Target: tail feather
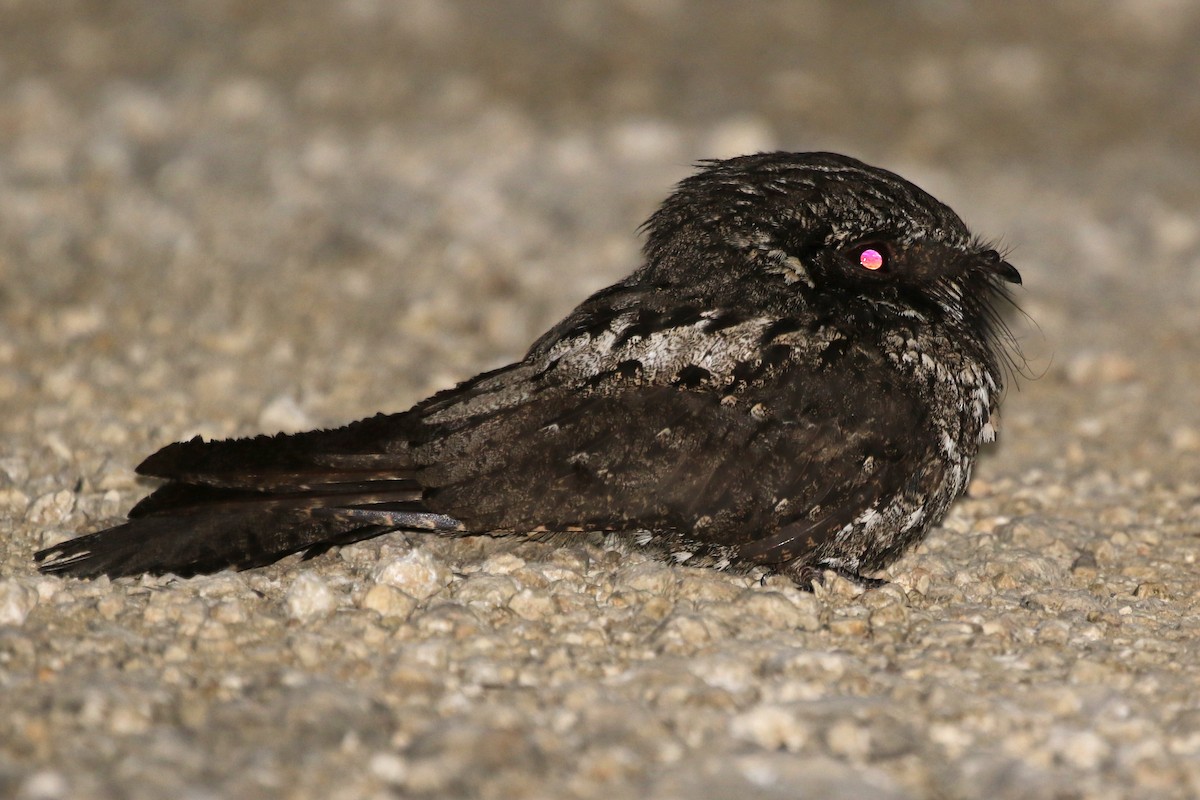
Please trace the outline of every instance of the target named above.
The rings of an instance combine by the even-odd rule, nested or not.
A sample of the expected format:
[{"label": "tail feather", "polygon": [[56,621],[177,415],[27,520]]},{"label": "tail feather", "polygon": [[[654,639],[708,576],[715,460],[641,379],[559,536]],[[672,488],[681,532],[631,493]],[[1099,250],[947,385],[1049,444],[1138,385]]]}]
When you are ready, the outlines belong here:
[{"label": "tail feather", "polygon": [[105,575],[116,577],[145,573],[189,576],[214,572],[227,568],[246,569],[267,565],[294,553],[304,553],[308,558],[336,546],[366,539],[397,529],[424,530],[452,533],[462,531],[462,525],[452,518],[422,510],[419,503],[399,502],[342,507],[323,506],[310,499],[262,500],[258,504],[228,505],[136,517],[123,524],[48,547],[35,554],[41,572],[91,578]]},{"label": "tail feather", "polygon": [[413,466],[403,447],[392,453],[363,452],[364,445],[378,447],[380,439],[370,437],[386,437],[386,432],[404,424],[401,415],[381,415],[334,430],[320,430],[297,434],[262,435],[248,438],[206,442],[198,436],[190,440],[167,445],[145,459],[136,469],[139,474],[182,483],[265,491],[302,491],[318,486],[411,478]]},{"label": "tail feather", "polygon": [[379,436],[403,423],[398,418],[378,416],[339,430],[205,443],[198,438],[170,445],[147,458],[137,470],[141,473],[168,481],[136,505],[126,523],[49,547],[35,554],[41,572],[89,578],[147,573],[189,576],[228,568],[245,569],[269,564],[295,552],[312,556],[333,547],[400,529],[458,532],[464,529],[458,520],[428,511],[421,500],[423,492],[402,447],[395,453],[363,452],[369,441],[379,446]]},{"label": "tail feather", "polygon": [[266,491],[200,484],[171,482],[163,485],[137,503],[126,515],[131,519],[154,515],[183,512],[199,508],[245,508],[270,502],[293,501],[305,501],[312,505],[358,505],[373,503],[419,501],[423,491],[413,480],[377,481],[342,483],[334,482],[304,486],[292,486]]},{"label": "tail feather", "polygon": [[357,523],[349,528],[343,523],[317,518],[306,512],[293,510],[289,512],[206,512],[187,518],[176,516],[146,517],[62,543],[38,552],[35,556],[43,573],[89,578],[105,575],[116,577],[146,573],[159,574],[173,573],[185,577],[219,571],[228,568],[245,569],[267,565],[293,553],[355,541],[380,534],[390,529],[383,526]]}]

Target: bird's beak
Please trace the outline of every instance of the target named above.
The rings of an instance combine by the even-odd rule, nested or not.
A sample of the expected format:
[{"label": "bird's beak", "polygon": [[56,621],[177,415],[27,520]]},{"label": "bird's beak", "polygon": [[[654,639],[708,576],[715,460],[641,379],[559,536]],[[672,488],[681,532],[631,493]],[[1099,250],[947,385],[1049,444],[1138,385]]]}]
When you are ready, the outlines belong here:
[{"label": "bird's beak", "polygon": [[1006,261],[1000,260],[994,265],[993,270],[1000,278],[1010,283],[1022,285],[1022,277],[1017,269]]},{"label": "bird's beak", "polygon": [[1023,281],[1018,270],[1002,258],[996,250],[988,250],[980,254],[983,269],[1010,283],[1021,285]]}]

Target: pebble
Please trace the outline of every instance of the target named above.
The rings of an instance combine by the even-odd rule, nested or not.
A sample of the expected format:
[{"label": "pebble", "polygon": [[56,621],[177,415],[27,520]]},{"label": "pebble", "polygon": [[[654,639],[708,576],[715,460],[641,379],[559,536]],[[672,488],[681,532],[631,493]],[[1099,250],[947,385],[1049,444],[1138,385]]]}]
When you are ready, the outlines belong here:
[{"label": "pebble", "polygon": [[20,516],[24,515],[29,504],[29,499],[27,495],[18,489],[11,487],[0,487],[0,507],[7,513],[12,516]]},{"label": "pebble", "polygon": [[505,606],[512,597],[519,591],[520,587],[516,581],[506,575],[492,575],[482,574],[470,577],[456,588],[455,598],[459,601],[475,607],[491,609]]},{"label": "pebble", "polygon": [[38,604],[39,596],[37,590],[20,579],[0,580],[0,625],[6,625],[19,626],[23,625],[28,615]]},{"label": "pebble", "polygon": [[528,587],[519,591],[511,597],[508,604],[510,609],[519,616],[530,621],[539,621],[553,614],[557,607],[554,598],[542,592],[536,592]]},{"label": "pebble", "polygon": [[739,597],[735,606],[741,614],[769,627],[786,630],[790,629],[815,630],[820,627],[819,610],[819,602],[809,594],[796,593],[793,599],[780,592],[749,590],[744,595]]},{"label": "pebble", "polygon": [[338,596],[322,578],[310,572],[300,572],[293,580],[285,599],[288,615],[292,618],[306,623],[327,616],[335,610],[338,604]]},{"label": "pebble", "polygon": [[439,592],[451,582],[452,577],[448,569],[425,548],[418,546],[410,549],[390,561],[381,564],[373,571],[372,578],[374,582],[390,585],[419,600],[424,600]]},{"label": "pebble", "polygon": [[395,587],[387,584],[379,583],[370,587],[363,595],[360,601],[360,607],[375,611],[383,617],[407,618],[417,606],[418,601],[410,595]]},{"label": "pebble", "polygon": [[669,565],[655,561],[641,561],[619,569],[612,579],[614,585],[626,590],[630,589],[646,592],[658,596],[668,596],[676,590],[680,582],[678,571],[671,569]]},{"label": "pebble", "polygon": [[31,523],[37,526],[45,526],[58,524],[65,521],[75,507],[75,496],[73,492],[65,489],[40,495],[27,510],[26,519]]},{"label": "pebble", "polygon": [[730,722],[730,732],[735,738],[752,743],[766,750],[786,750],[792,752],[800,752],[812,737],[813,733],[810,726],[805,722],[799,710],[777,705],[761,705],[735,716]]},{"label": "pebble", "polygon": [[258,427],[265,431],[291,433],[309,430],[317,427],[316,420],[290,395],[281,395],[270,401],[263,409],[258,418]]},{"label": "pebble", "polygon": [[387,784],[399,786],[405,784],[408,778],[409,771],[407,762],[402,758],[392,753],[386,752],[378,752],[371,756],[369,762],[369,769],[374,776]]},{"label": "pebble", "polygon": [[717,633],[713,630],[716,624],[699,615],[687,613],[672,613],[659,626],[654,637],[655,646],[663,653],[674,654],[692,654],[700,647],[712,641]]}]

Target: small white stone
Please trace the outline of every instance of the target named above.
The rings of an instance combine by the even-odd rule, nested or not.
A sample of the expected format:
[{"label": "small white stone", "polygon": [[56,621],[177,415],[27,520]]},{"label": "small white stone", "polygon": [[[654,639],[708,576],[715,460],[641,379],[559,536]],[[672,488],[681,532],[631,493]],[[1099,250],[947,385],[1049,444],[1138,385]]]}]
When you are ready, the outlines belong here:
[{"label": "small white stone", "polygon": [[456,600],[473,606],[487,608],[496,608],[504,606],[516,593],[520,587],[511,577],[500,575],[478,575],[470,578],[460,586],[455,594]]},{"label": "small white stone", "polygon": [[1096,770],[1110,754],[1110,748],[1103,738],[1091,731],[1060,731],[1052,732],[1050,739],[1053,749],[1060,753],[1066,762],[1081,770]]},{"label": "small white stone", "polygon": [[760,705],[734,717],[730,723],[730,733],[735,738],[752,743],[769,750],[783,749],[792,752],[798,752],[809,740],[811,733],[798,714],[784,707],[773,705]]},{"label": "small white stone", "polygon": [[554,613],[555,605],[553,597],[547,594],[526,588],[519,592],[510,599],[508,604],[510,609],[519,616],[527,620],[533,621],[542,619]]},{"label": "small white stone", "polygon": [[486,559],[481,566],[481,571],[495,575],[508,575],[527,566],[525,560],[511,553],[498,553]]},{"label": "small white stone", "polygon": [[0,509],[4,509],[13,516],[19,516],[24,513],[29,504],[29,497],[18,489],[11,487],[0,488]]},{"label": "small white stone", "polygon": [[261,412],[258,419],[259,427],[265,430],[292,433],[299,431],[309,430],[316,427],[315,421],[299,404],[291,395],[281,395],[272,400]]},{"label": "small white stone", "polygon": [[382,565],[376,569],[372,577],[375,582],[392,586],[419,600],[428,598],[450,583],[452,577],[449,571],[426,550],[420,547],[415,547],[393,560]]},{"label": "small white stone", "polygon": [[0,625],[8,625],[19,626],[23,624],[30,611],[38,604],[38,593],[35,589],[15,580],[0,581]]},{"label": "small white stone", "polygon": [[[751,616],[770,627],[786,630],[791,629],[815,630],[820,627],[819,612],[819,605],[811,595],[800,595],[797,591],[796,598],[802,602],[802,607],[797,606],[791,599],[781,592],[752,589],[747,591],[739,598],[738,610]],[[810,598],[815,602],[809,603],[803,601]]]},{"label": "small white stone", "polygon": [[635,562],[621,568],[615,577],[615,583],[622,588],[648,592],[660,596],[668,595],[678,587],[678,573],[662,562],[656,561],[646,561],[641,563]]},{"label": "small white stone", "polygon": [[43,770],[32,774],[25,780],[16,794],[17,797],[26,798],[38,798],[38,800],[68,797],[71,791],[69,782],[62,773],[48,770]]},{"label": "small white stone", "polygon": [[45,525],[63,522],[73,509],[75,504],[75,496],[71,491],[63,489],[57,492],[48,493],[39,497],[28,510],[27,517],[28,521],[36,525]]},{"label": "small white stone", "polygon": [[310,621],[327,615],[335,609],[337,604],[337,597],[324,580],[309,571],[298,574],[288,591],[286,601],[289,616],[300,621]]},{"label": "small white stone", "polygon": [[850,720],[838,720],[829,729],[826,735],[829,748],[836,755],[858,760],[864,759],[869,752],[870,746],[870,734],[868,729]]},{"label": "small white stone", "polygon": [[655,633],[653,642],[667,653],[676,654],[683,651],[688,651],[720,638],[714,631],[714,626],[702,615],[690,613],[672,613],[661,624]]},{"label": "small white stone", "polygon": [[756,690],[760,682],[753,664],[742,658],[713,656],[692,660],[689,665],[689,670],[708,685],[722,689],[732,693],[737,693]]},{"label": "small white stone", "polygon": [[400,785],[405,783],[408,777],[408,763],[402,758],[394,753],[380,752],[375,754],[370,758],[368,766],[371,773],[380,780],[390,785]]},{"label": "small white stone", "polygon": [[417,601],[412,597],[394,586],[379,583],[373,586],[364,594],[360,603],[361,607],[367,609],[375,611],[384,617],[407,617],[417,605]]}]

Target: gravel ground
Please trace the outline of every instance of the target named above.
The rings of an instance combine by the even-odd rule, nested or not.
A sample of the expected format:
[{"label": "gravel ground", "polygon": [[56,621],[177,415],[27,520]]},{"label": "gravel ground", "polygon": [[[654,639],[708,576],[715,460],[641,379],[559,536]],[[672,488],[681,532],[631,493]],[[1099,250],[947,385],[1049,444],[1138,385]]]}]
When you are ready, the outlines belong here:
[{"label": "gravel ground", "polygon": [[[566,2],[9,1],[0,4],[0,746],[0,796],[24,798],[290,797],[685,798],[885,797],[1092,798],[1200,797],[1200,357],[1200,8],[1171,0],[1055,4]],[[576,302],[637,265],[636,227],[696,158],[775,148],[843,151],[911,177],[1009,247],[1026,280],[1019,325],[1031,375],[1006,397],[1000,444],[980,463],[969,499],[868,593],[836,580],[808,595],[783,582],[663,565],[595,538],[564,548],[506,540],[441,541],[400,534],[252,572],[197,578],[79,582],[37,576],[31,551],[114,520],[147,490],[130,467],[174,439],[333,425],[409,403],[513,357]]]}]

